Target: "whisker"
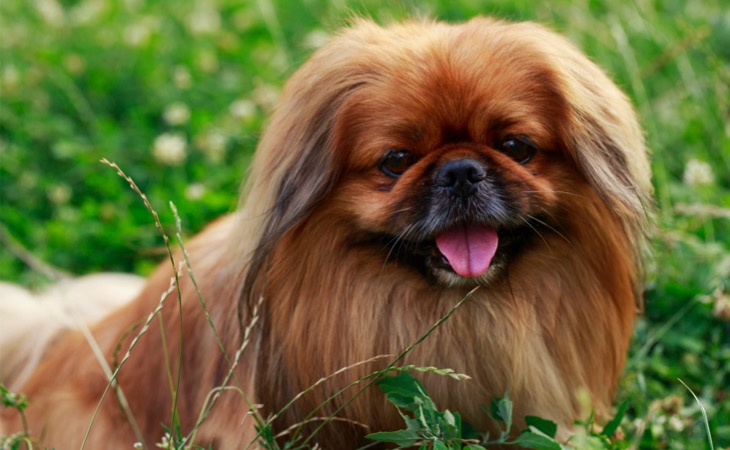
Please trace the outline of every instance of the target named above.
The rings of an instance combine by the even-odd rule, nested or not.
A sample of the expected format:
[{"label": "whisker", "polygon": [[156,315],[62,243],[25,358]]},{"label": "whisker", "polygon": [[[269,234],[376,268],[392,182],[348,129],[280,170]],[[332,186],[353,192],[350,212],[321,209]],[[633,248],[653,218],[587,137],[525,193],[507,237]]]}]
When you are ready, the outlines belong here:
[{"label": "whisker", "polygon": [[550,189],[544,189],[540,190],[525,190],[520,192],[529,194],[532,193],[551,193],[568,195],[580,198],[587,200],[590,200],[589,197],[574,192],[566,191],[562,191]]},{"label": "whisker", "polygon": [[405,241],[408,236],[415,226],[414,224],[410,224],[398,235],[393,237],[386,245],[389,249],[383,262],[381,269],[381,274],[394,251],[401,246],[400,243]]},{"label": "whisker", "polygon": [[[550,250],[550,246],[548,242],[544,238],[540,232],[526,219],[522,217],[522,221],[535,232],[546,245]],[[531,219],[539,222],[540,221],[531,216],[527,216]]]},{"label": "whisker", "polygon": [[[532,215],[528,215],[529,219],[538,223],[554,232],[556,234],[572,247],[575,248],[575,246],[572,241],[554,227],[548,223]],[[530,225],[534,231],[535,228]]]},{"label": "whisker", "polygon": [[394,215],[409,211],[410,210],[415,209],[412,207],[406,207],[399,210],[394,211],[393,214]]}]

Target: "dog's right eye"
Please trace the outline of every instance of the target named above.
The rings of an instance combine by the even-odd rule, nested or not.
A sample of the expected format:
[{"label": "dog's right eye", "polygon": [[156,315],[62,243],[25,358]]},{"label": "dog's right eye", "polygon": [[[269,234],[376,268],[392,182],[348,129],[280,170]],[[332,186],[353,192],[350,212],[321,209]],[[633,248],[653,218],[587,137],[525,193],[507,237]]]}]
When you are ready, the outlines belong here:
[{"label": "dog's right eye", "polygon": [[526,136],[522,135],[512,136],[514,135],[509,135],[501,141],[498,147],[499,150],[520,164],[525,164],[529,162],[537,152],[537,146]]},{"label": "dog's right eye", "polygon": [[380,170],[389,176],[396,178],[400,177],[415,161],[415,157],[409,152],[404,150],[390,149],[385,155],[380,164]]}]

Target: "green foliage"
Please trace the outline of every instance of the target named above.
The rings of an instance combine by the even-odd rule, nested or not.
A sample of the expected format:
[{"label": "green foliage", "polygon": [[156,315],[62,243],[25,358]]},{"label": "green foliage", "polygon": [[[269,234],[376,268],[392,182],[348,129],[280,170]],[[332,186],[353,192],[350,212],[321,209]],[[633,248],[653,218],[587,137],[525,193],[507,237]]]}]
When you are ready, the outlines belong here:
[{"label": "green foliage", "polygon": [[594,424],[590,420],[584,423],[577,434],[566,443],[562,443],[557,440],[557,425],[549,420],[533,416],[524,417],[527,428],[518,433],[512,431],[513,415],[512,403],[507,392],[503,397],[492,399],[488,415],[496,423],[501,423],[499,436],[493,439],[488,433],[480,434],[471,426],[463,422],[458,412],[439,411],[422,384],[406,372],[401,372],[394,376],[389,376],[378,382],[378,387],[385,393],[388,400],[398,409],[406,424],[406,429],[395,431],[371,433],[367,438],[380,442],[395,444],[399,448],[412,448],[442,450],[483,450],[495,445],[511,445],[523,448],[543,450],[594,449],[618,449],[623,447],[609,439],[617,430],[625,411],[625,404],[620,407],[615,417],[600,431],[594,431]]},{"label": "green foliage", "polygon": [[459,412],[439,411],[421,383],[408,373],[403,371],[394,376],[388,376],[378,382],[378,387],[385,393],[388,400],[398,409],[406,424],[406,429],[395,431],[371,433],[367,437],[375,441],[395,444],[399,448],[417,448],[421,450],[485,450],[491,446],[500,445],[509,445],[525,448],[541,450],[565,450],[576,449],[615,450],[626,448],[627,444],[614,437],[623,419],[628,403],[624,402],[619,407],[614,417],[599,431],[591,416],[586,422],[577,422],[577,431],[567,442],[561,443],[557,438],[557,425],[552,421],[534,416],[528,416],[524,418],[527,428],[518,433],[513,433],[513,407],[508,393],[491,401],[489,411],[484,410],[495,423],[501,423],[499,436],[492,438],[489,433],[480,434],[469,424],[462,422]]},{"label": "green foliage", "polygon": [[0,447],[4,450],[10,450],[33,449],[36,440],[29,435],[26,421],[24,413],[28,405],[28,399],[24,395],[9,391],[4,384],[0,383],[0,403],[3,408],[15,409],[22,419],[23,427],[23,431],[7,436],[0,436]]},{"label": "green foliage", "polygon": [[[424,14],[447,20],[464,20],[478,14],[540,21],[564,33],[609,73],[634,101],[646,131],[647,143],[653,151],[653,168],[658,210],[653,262],[649,265],[644,317],[638,322],[626,372],[617,392],[625,415],[605,435],[626,434],[618,440],[640,449],[694,449],[708,445],[707,427],[719,448],[730,446],[730,181],[730,16],[725,0],[556,1],[496,0],[485,3],[473,0],[334,1],[330,0],[194,1],[5,0],[0,2],[0,231],[0,278],[36,287],[49,283],[48,273],[37,259],[76,274],[112,270],[146,273],[167,253],[147,209],[114,171],[98,162],[103,157],[120,164],[156,207],[172,199],[179,208],[185,236],[198,231],[210,220],[235,208],[238,191],[265,120],[284,80],[322,41],[354,13],[372,16],[381,22]],[[172,230],[172,214],[164,211],[160,221]],[[586,433],[586,447],[603,438]],[[683,380],[700,400],[696,402],[678,380]]]},{"label": "green foliage", "polygon": [[6,386],[0,383],[0,399],[3,407],[16,409],[20,413],[24,412],[28,405],[28,399],[24,395],[12,392],[13,391],[8,390]]},{"label": "green foliage", "polygon": [[[410,448],[419,444],[421,448],[461,449],[463,435],[461,418],[458,413],[453,413],[447,410],[440,412],[427,394],[423,385],[406,372],[401,372],[396,375],[386,377],[378,382],[378,386],[386,395],[388,400],[400,410],[404,410],[413,413],[413,418],[402,414],[407,426],[407,430],[373,433],[366,437],[382,442],[394,443],[401,448]],[[433,443],[433,447],[427,447],[427,442]]]}]

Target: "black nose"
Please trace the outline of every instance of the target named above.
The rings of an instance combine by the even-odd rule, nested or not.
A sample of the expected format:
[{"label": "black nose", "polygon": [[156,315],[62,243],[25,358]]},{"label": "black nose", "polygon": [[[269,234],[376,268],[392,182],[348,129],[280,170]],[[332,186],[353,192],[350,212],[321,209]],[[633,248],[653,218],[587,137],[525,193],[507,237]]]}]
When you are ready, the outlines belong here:
[{"label": "black nose", "polygon": [[438,186],[448,189],[453,194],[458,197],[466,198],[476,192],[479,183],[485,179],[486,173],[483,167],[478,161],[468,158],[463,159],[452,160],[445,163],[440,167],[435,177],[435,181]]}]

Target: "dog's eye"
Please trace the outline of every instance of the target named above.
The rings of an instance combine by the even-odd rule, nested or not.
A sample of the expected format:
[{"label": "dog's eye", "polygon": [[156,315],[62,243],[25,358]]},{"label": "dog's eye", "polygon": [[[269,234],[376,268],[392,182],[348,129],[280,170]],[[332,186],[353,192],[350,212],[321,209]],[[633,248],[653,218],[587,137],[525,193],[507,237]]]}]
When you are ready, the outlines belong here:
[{"label": "dog's eye", "polygon": [[531,160],[537,151],[537,146],[526,136],[520,135],[518,136],[508,136],[500,142],[497,148],[502,152],[520,164],[525,164]]},{"label": "dog's eye", "polygon": [[415,161],[414,157],[409,151],[392,149],[387,152],[380,164],[380,169],[387,175],[396,178],[403,174]]}]

